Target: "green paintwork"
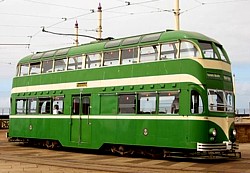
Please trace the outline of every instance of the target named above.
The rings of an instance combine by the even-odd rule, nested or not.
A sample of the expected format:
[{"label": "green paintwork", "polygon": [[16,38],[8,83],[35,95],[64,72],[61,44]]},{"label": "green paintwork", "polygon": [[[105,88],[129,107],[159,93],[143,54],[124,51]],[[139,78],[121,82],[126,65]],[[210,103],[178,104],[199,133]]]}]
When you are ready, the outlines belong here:
[{"label": "green paintwork", "polygon": [[[177,74],[189,74],[195,77],[203,84],[203,89],[201,86],[191,83],[170,83],[138,86],[127,86],[87,88],[82,91],[78,89],[64,90],[62,91],[55,88],[50,91],[23,93],[18,93],[12,94],[12,107],[11,114],[15,116],[15,99],[20,98],[55,96],[64,95],[64,116],[67,118],[10,118],[9,136],[13,137],[46,139],[59,140],[63,146],[99,149],[104,143],[113,144],[120,144],[150,146],[191,149],[196,149],[197,142],[206,143],[210,143],[208,131],[211,127],[216,128],[218,135],[215,141],[220,143],[224,141],[228,141],[226,135],[218,125],[208,120],[181,120],[184,117],[192,116],[203,117],[220,117],[227,122],[226,117],[232,118],[235,115],[226,113],[212,113],[208,111],[207,88],[212,88],[233,91],[232,83],[224,81],[223,74],[231,76],[231,73],[222,70],[204,69],[199,63],[192,59],[180,59],[174,60],[127,65],[70,71],[21,77],[15,77],[13,80],[13,88],[15,87],[76,82],[137,77],[146,76],[153,76]],[[174,120],[122,119],[116,118],[120,116],[128,116],[128,115],[119,115],[117,110],[118,100],[114,93],[131,93],[147,91],[149,92],[172,91],[180,91],[180,115],[175,115],[179,120]],[[91,108],[89,119],[81,117],[73,119],[70,110],[72,95],[80,94],[81,91],[84,94],[90,94]],[[183,31],[170,31],[166,32],[162,32],[160,39],[151,43],[160,43],[168,41],[186,40],[190,40],[198,44],[197,40],[209,41],[218,44],[218,42],[204,35],[198,33]],[[86,53],[99,52],[106,50],[104,45],[109,41],[102,41],[69,48],[67,56],[81,55]],[[197,90],[203,99],[204,111],[202,114],[191,114],[190,109],[190,100],[191,90]],[[207,79],[207,72],[221,74],[221,79]],[[27,63],[33,61],[39,61],[43,59],[35,60],[31,60],[31,55],[20,60],[19,64]],[[96,114],[102,116],[108,115],[115,117],[108,119],[95,119]],[[100,94],[111,94],[112,96],[102,99]],[[148,44],[138,42],[137,46]],[[144,133],[144,128],[149,132],[146,136]],[[143,115],[146,116],[164,116],[156,114],[154,115]],[[108,104],[100,105],[101,100]],[[123,46],[119,46],[111,49],[123,48]],[[137,114],[128,114],[131,116],[140,116]],[[47,57],[52,59],[58,57]],[[135,44],[127,46],[135,46]],[[229,127],[234,125],[229,124]]]}]

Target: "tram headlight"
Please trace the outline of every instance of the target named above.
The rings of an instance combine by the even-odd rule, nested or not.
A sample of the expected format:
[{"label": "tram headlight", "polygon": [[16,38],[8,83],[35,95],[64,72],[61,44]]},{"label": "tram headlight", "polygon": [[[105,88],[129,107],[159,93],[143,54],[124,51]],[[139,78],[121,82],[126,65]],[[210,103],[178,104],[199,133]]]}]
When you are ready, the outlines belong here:
[{"label": "tram headlight", "polygon": [[210,128],[209,130],[209,134],[214,137],[216,137],[217,133],[216,129],[214,128]]},{"label": "tram headlight", "polygon": [[234,128],[232,132],[232,133],[235,138],[236,138],[237,132]]}]

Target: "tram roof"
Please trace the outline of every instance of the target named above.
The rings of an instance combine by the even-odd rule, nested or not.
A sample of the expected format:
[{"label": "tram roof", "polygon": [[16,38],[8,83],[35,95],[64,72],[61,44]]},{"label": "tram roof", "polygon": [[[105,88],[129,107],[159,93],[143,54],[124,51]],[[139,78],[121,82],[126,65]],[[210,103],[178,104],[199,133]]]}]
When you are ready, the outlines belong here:
[{"label": "tram roof", "polygon": [[58,49],[40,52],[37,53],[33,55],[29,55],[21,59],[19,62],[20,63],[37,62],[43,59],[59,58],[67,56],[75,56],[83,54],[86,52],[90,53],[99,52],[106,50],[116,49],[118,47],[128,47],[134,45],[145,45],[149,43],[160,42],[158,43],[169,41],[174,41],[182,39],[192,39],[206,41],[210,41],[218,43],[217,41],[200,33],[196,32],[185,31],[181,30],[177,31],[173,30],[165,30],[167,31],[146,34],[134,36],[115,39],[107,40],[95,41],[77,46],[69,47]]}]

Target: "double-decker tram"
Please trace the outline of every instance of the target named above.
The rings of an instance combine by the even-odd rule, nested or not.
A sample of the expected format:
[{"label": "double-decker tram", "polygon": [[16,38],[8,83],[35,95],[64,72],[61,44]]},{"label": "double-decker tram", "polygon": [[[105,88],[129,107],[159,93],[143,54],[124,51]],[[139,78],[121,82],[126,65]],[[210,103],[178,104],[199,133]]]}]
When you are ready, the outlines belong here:
[{"label": "double-decker tram", "polygon": [[10,141],[21,141],[30,143],[41,144],[50,148],[59,146],[89,149],[105,149],[122,154],[143,153],[168,155],[172,151],[183,151],[187,153],[195,153],[199,155],[236,155],[238,147],[236,143],[236,131],[234,125],[234,92],[230,61],[222,45],[217,41],[199,33],[184,31],[172,31],[167,31],[109,40],[97,41],[77,46],[41,52],[23,58],[18,62],[16,76],[13,80],[13,86],[11,96],[11,111],[8,137]]}]

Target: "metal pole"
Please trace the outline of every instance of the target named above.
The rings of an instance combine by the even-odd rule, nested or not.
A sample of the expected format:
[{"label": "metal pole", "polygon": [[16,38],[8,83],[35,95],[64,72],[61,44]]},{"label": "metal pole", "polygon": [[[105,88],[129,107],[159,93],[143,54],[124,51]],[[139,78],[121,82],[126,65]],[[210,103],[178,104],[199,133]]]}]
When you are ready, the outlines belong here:
[{"label": "metal pole", "polygon": [[98,29],[97,27],[98,37],[97,38],[101,39],[102,37],[102,10],[101,3],[99,3],[98,10]]},{"label": "metal pole", "polygon": [[180,18],[179,20],[180,13],[179,4],[179,0],[175,0],[175,7],[174,11],[175,17],[175,30],[179,30],[180,28]]},{"label": "metal pole", "polygon": [[75,25],[76,32],[76,36],[75,43],[77,47],[79,44],[78,36],[79,34],[79,29],[77,19]]},{"label": "metal pole", "polygon": [[250,115],[250,101],[249,103],[249,117]]}]

